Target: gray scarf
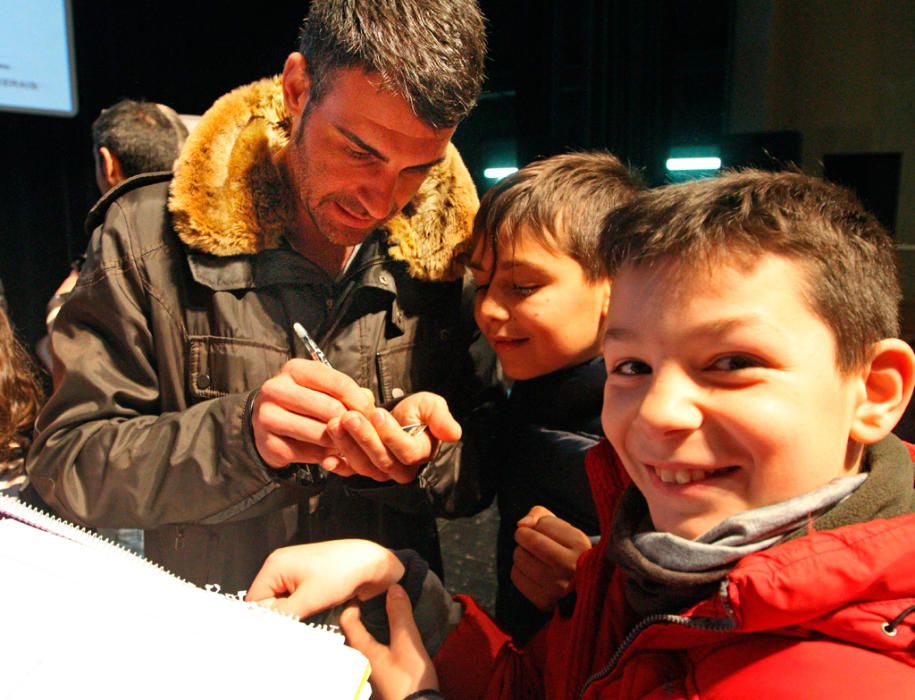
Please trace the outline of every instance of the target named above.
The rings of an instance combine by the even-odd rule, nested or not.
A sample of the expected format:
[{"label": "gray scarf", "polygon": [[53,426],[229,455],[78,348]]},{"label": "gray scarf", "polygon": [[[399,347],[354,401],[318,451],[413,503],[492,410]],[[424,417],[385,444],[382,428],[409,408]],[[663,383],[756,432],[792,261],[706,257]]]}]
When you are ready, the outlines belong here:
[{"label": "gray scarf", "polygon": [[[915,491],[913,487],[913,465],[907,449],[899,439],[891,435],[866,449],[861,478],[826,486],[827,493],[819,494],[823,489],[799,497],[811,510],[804,514],[797,504],[786,507],[796,499],[735,516],[703,535],[701,544],[680,539],[689,550],[678,547],[675,540],[650,538],[641,537],[654,533],[644,496],[631,484],[623,494],[614,516],[606,556],[627,573],[626,601],[639,618],[654,613],[678,612],[715,593],[720,582],[745,552],[732,556],[721,552],[731,547],[746,547],[746,552],[759,550],[776,543],[806,535],[809,523],[813,530],[823,531],[878,518],[890,518],[915,511]],[[683,562],[702,548],[701,561],[695,565]],[[657,561],[653,559],[655,550],[665,550]],[[755,521],[759,511],[776,511],[763,514],[762,520]],[[636,543],[637,538],[641,540],[645,553]],[[751,516],[748,523],[741,515]]]}]

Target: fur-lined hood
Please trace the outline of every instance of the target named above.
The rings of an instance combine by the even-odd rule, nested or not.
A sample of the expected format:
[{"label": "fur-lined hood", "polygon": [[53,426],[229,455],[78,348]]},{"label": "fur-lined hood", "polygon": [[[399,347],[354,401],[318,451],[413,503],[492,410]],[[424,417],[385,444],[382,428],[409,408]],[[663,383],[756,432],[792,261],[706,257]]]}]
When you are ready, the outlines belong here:
[{"label": "fur-lined hood", "polygon": [[[292,195],[270,157],[288,141],[292,121],[283,102],[281,79],[274,76],[236,89],[217,100],[192,132],[178,160],[170,192],[169,207],[178,236],[192,249],[219,256],[250,254],[277,247],[293,226]],[[407,263],[411,276],[425,280],[447,280],[461,274],[455,257],[466,249],[478,203],[475,187],[455,147],[449,143],[445,161],[433,168],[415,196],[399,215],[386,224],[391,256]]]}]

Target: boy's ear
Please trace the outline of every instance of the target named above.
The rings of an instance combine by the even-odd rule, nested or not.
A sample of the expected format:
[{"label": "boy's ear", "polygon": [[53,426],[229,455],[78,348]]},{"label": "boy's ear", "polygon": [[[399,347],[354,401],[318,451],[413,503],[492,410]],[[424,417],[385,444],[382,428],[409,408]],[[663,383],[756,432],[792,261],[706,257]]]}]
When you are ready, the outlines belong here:
[{"label": "boy's ear", "polygon": [[893,338],[881,340],[875,344],[873,357],[862,372],[864,387],[864,398],[858,406],[850,435],[851,439],[865,445],[875,443],[891,432],[903,414],[912,396],[915,385],[915,353],[909,345],[901,340]]},{"label": "boy's ear", "polygon": [[282,76],[283,95],[286,108],[293,117],[299,117],[307,104],[310,93],[310,75],[307,69],[307,63],[304,55],[298,52],[293,52],[286,59]]},{"label": "boy's ear", "polygon": [[602,305],[601,316],[602,320],[606,318],[608,314],[611,290],[612,288],[612,284],[610,280],[605,280],[601,283],[602,285],[603,301]]}]

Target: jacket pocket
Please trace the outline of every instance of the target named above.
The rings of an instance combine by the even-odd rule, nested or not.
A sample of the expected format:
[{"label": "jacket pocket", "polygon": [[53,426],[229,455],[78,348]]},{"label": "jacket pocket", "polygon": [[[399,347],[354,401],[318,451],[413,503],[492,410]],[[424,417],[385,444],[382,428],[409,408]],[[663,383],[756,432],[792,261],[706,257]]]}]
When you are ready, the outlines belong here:
[{"label": "jacket pocket", "polygon": [[288,348],[255,341],[211,336],[190,336],[189,388],[192,397],[199,401],[252,390],[276,374],[290,357]]},{"label": "jacket pocket", "polygon": [[456,371],[459,364],[460,350],[452,341],[452,329],[447,325],[426,319],[418,327],[409,329],[413,333],[408,333],[406,338],[401,338],[397,343],[381,349],[376,354],[379,389],[382,402],[388,402],[418,391],[430,391],[443,394],[449,384],[450,374]]}]

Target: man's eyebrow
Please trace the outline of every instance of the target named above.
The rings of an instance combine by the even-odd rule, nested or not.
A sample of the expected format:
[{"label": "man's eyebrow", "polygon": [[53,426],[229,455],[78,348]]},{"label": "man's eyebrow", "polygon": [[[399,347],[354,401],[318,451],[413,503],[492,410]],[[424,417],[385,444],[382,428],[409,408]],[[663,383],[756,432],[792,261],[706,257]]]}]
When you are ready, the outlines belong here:
[{"label": "man's eyebrow", "polygon": [[[386,163],[389,162],[389,158],[373,147],[365,142],[355,134],[344,127],[338,126],[334,127],[346,138],[361,149],[369,153],[379,160]],[[441,163],[446,159],[444,155],[427,163],[418,164],[413,166],[409,166],[406,170],[417,171],[423,171]]]},{"label": "man's eyebrow", "polygon": [[388,162],[389,158],[373,147],[366,143],[354,133],[343,127],[339,126],[334,126],[341,134],[360,148],[366,151],[383,162]]}]

